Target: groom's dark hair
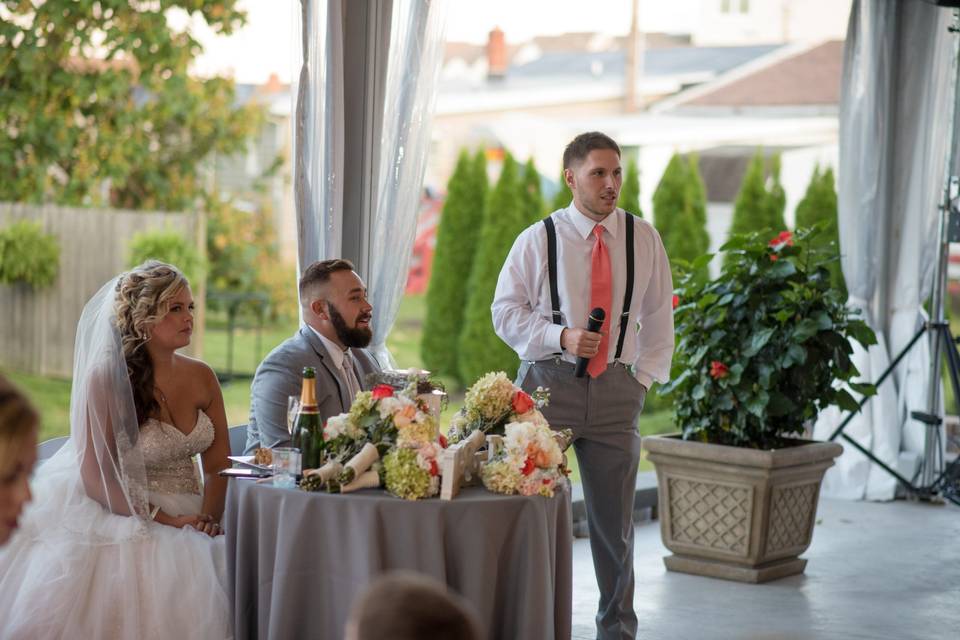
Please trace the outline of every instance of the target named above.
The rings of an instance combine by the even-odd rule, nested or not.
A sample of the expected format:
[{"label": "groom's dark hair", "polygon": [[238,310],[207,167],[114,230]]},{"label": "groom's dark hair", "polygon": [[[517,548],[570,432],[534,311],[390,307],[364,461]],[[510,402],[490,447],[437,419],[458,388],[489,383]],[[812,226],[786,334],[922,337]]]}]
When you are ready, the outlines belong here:
[{"label": "groom's dark hair", "polygon": [[331,259],[322,261],[315,262],[305,269],[299,281],[299,291],[301,299],[306,299],[308,292],[316,287],[327,283],[330,279],[331,274],[340,271],[353,271],[354,267],[353,263],[345,259]]},{"label": "groom's dark hair", "polygon": [[432,578],[407,571],[396,571],[376,579],[354,604],[349,624],[355,625],[355,640],[420,640],[427,638],[434,640],[480,640],[482,636],[476,615],[465,600],[447,589],[446,585]]}]

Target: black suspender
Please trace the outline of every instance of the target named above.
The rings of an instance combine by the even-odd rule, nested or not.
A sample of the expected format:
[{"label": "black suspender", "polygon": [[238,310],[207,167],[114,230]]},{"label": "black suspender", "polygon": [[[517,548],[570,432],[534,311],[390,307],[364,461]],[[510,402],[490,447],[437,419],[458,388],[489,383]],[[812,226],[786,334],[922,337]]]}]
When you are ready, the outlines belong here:
[{"label": "black suspender", "polygon": [[560,310],[560,303],[558,285],[557,262],[557,242],[555,225],[551,215],[542,220],[546,228],[548,247],[548,264],[552,309],[552,318],[554,324],[562,324],[562,320]]},{"label": "black suspender", "polygon": [[[634,284],[634,223],[632,214],[625,213],[626,275],[626,283],[622,313],[620,317],[620,328],[615,360],[620,358],[627,328]],[[543,219],[547,234],[548,256],[548,266],[553,324],[562,324],[558,283],[556,227],[551,215]]]},{"label": "black suspender", "polygon": [[634,285],[634,224],[633,215],[627,212],[625,216],[626,265],[626,282],[623,306],[620,321],[620,330],[615,357],[618,361],[621,355],[627,327],[629,323],[629,316]]}]

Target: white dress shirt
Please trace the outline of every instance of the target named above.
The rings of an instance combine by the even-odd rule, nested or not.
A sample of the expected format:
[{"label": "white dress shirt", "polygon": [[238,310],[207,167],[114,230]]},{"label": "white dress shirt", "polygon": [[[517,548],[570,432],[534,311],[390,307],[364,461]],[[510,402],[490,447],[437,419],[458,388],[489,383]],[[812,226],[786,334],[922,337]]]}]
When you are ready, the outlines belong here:
[{"label": "white dress shirt", "polygon": [[[524,360],[534,361],[548,358],[562,350],[560,339],[563,327],[585,328],[590,308],[591,259],[595,238],[592,234],[597,223],[583,214],[572,204],[554,214],[557,239],[558,284],[562,325],[553,324],[548,267],[547,233],[543,222],[537,222],[523,231],[515,241],[500,273],[491,310],[496,333]],[[634,217],[634,288],[629,319],[620,361],[631,366],[636,379],[648,389],[654,378],[662,383],[668,381],[674,344],[672,301],[673,289],[669,261],[658,233],[646,220]],[[604,227],[603,238],[611,259],[612,298],[608,362],[615,361],[626,280],[625,229],[625,212],[619,208],[600,223]],[[562,359],[575,363],[573,354],[563,351]]]},{"label": "white dress shirt", "polygon": [[341,380],[347,385],[348,395],[352,403],[357,393],[362,390],[353,365],[353,358],[349,353],[334,342],[323,335],[310,325],[307,325],[321,340],[334,363],[340,372]]}]

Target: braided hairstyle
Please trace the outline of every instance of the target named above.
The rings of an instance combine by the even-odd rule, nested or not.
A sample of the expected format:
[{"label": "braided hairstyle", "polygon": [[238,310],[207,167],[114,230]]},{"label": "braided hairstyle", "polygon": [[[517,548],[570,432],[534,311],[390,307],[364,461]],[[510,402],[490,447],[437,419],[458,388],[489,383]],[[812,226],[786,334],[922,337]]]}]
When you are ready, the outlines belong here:
[{"label": "braided hairstyle", "polygon": [[122,348],[132,389],[138,424],[142,424],[152,415],[159,413],[159,405],[155,397],[153,364],[145,345],[150,339],[150,328],[167,314],[170,301],[188,282],[180,270],[171,265],[154,260],[148,260],[120,277],[116,289],[117,293],[115,305],[116,323],[120,333]]}]

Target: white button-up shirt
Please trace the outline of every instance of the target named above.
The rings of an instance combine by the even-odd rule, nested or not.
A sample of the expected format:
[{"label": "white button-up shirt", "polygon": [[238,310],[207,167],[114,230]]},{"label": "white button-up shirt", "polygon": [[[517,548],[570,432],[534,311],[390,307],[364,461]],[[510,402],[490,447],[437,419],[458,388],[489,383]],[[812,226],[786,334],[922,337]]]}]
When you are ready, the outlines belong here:
[{"label": "white button-up shirt", "polygon": [[[562,351],[560,339],[563,327],[585,328],[590,309],[591,259],[594,242],[593,229],[597,223],[582,213],[572,204],[554,214],[557,238],[558,285],[562,325],[553,324],[548,267],[547,233],[543,222],[537,222],[523,231],[515,241],[500,273],[492,307],[493,322],[496,333],[524,360],[537,361]],[[648,389],[654,379],[664,383],[668,380],[674,344],[672,304],[672,282],[669,261],[658,233],[646,220],[634,217],[634,287],[629,319],[620,361],[631,366],[636,379]],[[604,228],[603,238],[611,259],[612,283],[612,307],[610,311],[608,363],[615,361],[626,280],[625,214],[619,207],[600,223]],[[562,359],[575,363],[573,354],[563,351]]]},{"label": "white button-up shirt", "polygon": [[347,386],[348,394],[352,403],[356,393],[362,390],[360,384],[353,366],[353,358],[349,353],[334,342],[323,335],[312,326],[307,325],[321,340],[334,363],[341,374],[341,379]]}]

